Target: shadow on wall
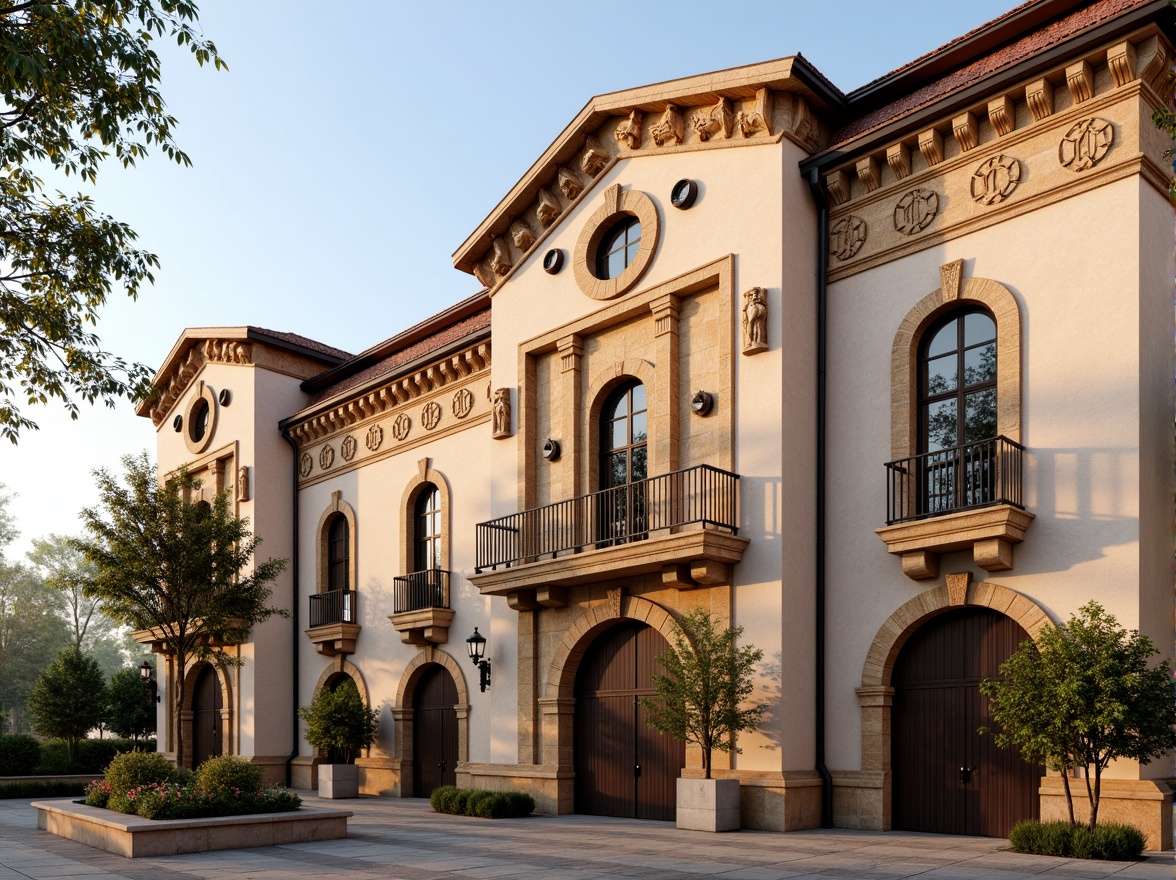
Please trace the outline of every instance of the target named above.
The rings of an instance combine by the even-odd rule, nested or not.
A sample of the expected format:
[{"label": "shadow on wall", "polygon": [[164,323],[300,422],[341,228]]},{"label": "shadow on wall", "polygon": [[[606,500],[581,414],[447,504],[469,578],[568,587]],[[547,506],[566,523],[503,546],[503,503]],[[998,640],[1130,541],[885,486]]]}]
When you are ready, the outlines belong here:
[{"label": "shadow on wall", "polygon": [[776,751],[782,748],[782,732],[784,724],[784,716],[782,696],[782,652],[776,651],[771,658],[758,664],[758,671],[760,684],[751,698],[765,705],[765,711],[759,727],[756,732],[768,742],[763,748]]}]

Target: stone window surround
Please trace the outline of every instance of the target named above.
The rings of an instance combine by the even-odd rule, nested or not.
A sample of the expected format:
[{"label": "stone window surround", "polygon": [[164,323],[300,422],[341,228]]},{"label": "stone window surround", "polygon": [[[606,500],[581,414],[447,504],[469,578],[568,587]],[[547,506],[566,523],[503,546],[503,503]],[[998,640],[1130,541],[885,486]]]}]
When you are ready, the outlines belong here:
[{"label": "stone window surround", "polygon": [[[598,300],[610,300],[628,292],[639,282],[649,267],[660,240],[660,223],[657,207],[649,196],[637,190],[623,190],[618,182],[604,191],[602,205],[585,221],[576,244],[573,259],[573,273],[578,286],[585,295]],[[626,216],[636,217],[641,225],[641,238],[636,257],[619,275],[610,279],[598,279],[595,274],[597,251],[606,234],[612,231],[618,222]]]},{"label": "stone window surround", "polygon": [[349,561],[348,580],[349,588],[354,591],[358,587],[357,572],[357,519],[353,508],[341,498],[342,492],[337,490],[332,493],[332,499],[321,515],[316,530],[316,595],[327,591],[329,582],[328,573],[329,564],[328,543],[329,523],[337,513],[345,517],[349,528]]},{"label": "stone window surround", "polygon": [[[181,433],[188,451],[192,454],[197,455],[206,451],[210,445],[217,427],[218,407],[217,396],[202,379],[198,385],[195,393],[189,401],[184,412]],[[192,419],[197,406],[202,401],[207,404],[209,415],[207,428],[203,437],[198,441],[194,440],[191,435]]]},{"label": "stone window surround", "polygon": [[450,543],[452,510],[450,486],[442,473],[433,469],[431,459],[426,457],[418,460],[418,472],[408,483],[402,496],[400,510],[402,522],[400,540],[400,572],[406,575],[414,572],[415,522],[415,506],[422,489],[430,484],[436,487],[440,495],[441,517],[441,548],[440,569],[450,570]]}]

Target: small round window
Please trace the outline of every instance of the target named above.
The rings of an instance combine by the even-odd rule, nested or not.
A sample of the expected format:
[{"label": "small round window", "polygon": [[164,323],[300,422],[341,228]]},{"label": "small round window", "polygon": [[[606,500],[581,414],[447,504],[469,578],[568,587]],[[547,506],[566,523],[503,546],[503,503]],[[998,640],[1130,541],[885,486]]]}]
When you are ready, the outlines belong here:
[{"label": "small round window", "polygon": [[620,276],[628,266],[637,259],[641,237],[641,224],[638,218],[630,215],[625,217],[607,231],[602,238],[595,257],[595,276],[601,280],[609,280]]},{"label": "small round window", "polygon": [[200,399],[196,404],[191,415],[190,423],[190,434],[191,440],[195,443],[200,443],[204,438],[208,430],[210,418],[210,407],[206,400]]}]

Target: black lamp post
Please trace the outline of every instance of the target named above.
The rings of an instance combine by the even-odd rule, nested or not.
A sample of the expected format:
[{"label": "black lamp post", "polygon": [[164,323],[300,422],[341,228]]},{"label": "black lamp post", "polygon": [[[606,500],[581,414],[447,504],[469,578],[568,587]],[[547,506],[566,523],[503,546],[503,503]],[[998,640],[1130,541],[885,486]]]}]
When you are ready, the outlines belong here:
[{"label": "black lamp post", "polygon": [[157,683],[153,676],[154,669],[146,660],[139,668],[141,685],[143,690],[145,699],[151,701],[154,697],[154,701],[158,703],[161,699],[157,692]]},{"label": "black lamp post", "polygon": [[485,692],[491,684],[491,663],[489,659],[483,659],[487,640],[479,634],[476,626],[474,632],[466,641],[469,656],[480,673],[480,691]]}]

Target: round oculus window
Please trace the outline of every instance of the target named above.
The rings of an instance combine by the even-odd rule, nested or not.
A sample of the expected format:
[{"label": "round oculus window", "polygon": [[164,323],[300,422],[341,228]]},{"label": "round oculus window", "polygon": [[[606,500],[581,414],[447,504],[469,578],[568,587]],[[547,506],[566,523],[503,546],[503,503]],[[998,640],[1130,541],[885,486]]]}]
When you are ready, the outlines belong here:
[{"label": "round oculus window", "polygon": [[629,215],[624,217],[606,232],[602,237],[595,256],[595,276],[601,280],[608,280],[619,277],[628,266],[636,260],[639,250],[641,238],[641,223],[637,217]]},{"label": "round oculus window", "polygon": [[210,407],[207,401],[201,400],[196,403],[191,416],[189,432],[191,440],[195,443],[200,443],[208,432],[210,417]]}]

